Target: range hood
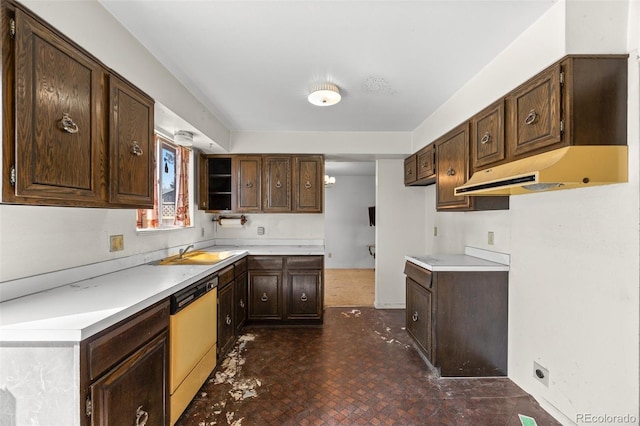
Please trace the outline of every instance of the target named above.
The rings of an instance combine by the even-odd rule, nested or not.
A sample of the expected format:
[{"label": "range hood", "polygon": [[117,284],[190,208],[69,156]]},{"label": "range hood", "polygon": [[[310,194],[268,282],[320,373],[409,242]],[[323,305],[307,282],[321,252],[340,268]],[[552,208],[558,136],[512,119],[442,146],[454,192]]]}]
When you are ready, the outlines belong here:
[{"label": "range hood", "polygon": [[516,195],[536,192],[594,186],[624,182],[628,181],[628,146],[570,146],[536,155],[477,172],[463,185],[455,188],[455,195],[493,196],[498,195]]}]

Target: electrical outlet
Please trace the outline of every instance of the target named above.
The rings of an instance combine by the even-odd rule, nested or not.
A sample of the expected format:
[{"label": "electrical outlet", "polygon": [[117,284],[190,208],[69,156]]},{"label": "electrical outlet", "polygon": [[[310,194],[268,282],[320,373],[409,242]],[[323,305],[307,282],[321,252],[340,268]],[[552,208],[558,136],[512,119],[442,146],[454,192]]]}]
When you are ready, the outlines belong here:
[{"label": "electrical outlet", "polygon": [[124,239],[123,235],[111,235],[110,238],[110,252],[120,251],[124,250]]},{"label": "electrical outlet", "polygon": [[433,228],[433,235],[435,238],[438,234],[438,229],[435,225]]},{"label": "electrical outlet", "polygon": [[205,234],[205,230],[204,227],[201,227],[201,235],[203,238]]},{"label": "electrical outlet", "polygon": [[549,385],[549,371],[536,362],[534,360],[533,365],[533,376],[545,386],[548,387]]},{"label": "electrical outlet", "polygon": [[332,253],[330,251],[327,255],[328,258],[331,258],[332,257]]},{"label": "electrical outlet", "polygon": [[264,235],[265,233],[265,228],[263,227],[257,227],[257,234],[260,235]]},{"label": "electrical outlet", "polygon": [[494,233],[493,231],[489,231],[488,234],[488,245],[494,245]]}]

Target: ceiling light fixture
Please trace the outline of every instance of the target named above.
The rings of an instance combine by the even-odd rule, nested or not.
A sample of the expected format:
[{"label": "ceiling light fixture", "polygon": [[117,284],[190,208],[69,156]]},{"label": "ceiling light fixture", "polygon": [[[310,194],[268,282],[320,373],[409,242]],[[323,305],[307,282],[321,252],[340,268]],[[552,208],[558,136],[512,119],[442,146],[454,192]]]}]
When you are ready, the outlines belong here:
[{"label": "ceiling light fixture", "polygon": [[174,141],[177,145],[186,146],[192,146],[193,144],[193,133],[188,131],[179,130],[174,133]]},{"label": "ceiling light fixture", "polygon": [[337,104],[341,99],[339,88],[335,85],[331,83],[322,83],[324,84],[319,84],[313,87],[312,91],[308,97],[308,101],[312,104],[318,106],[331,106]]},{"label": "ceiling light fixture", "polygon": [[336,178],[328,175],[324,175],[324,181],[325,187],[330,187],[334,185],[336,181]]}]

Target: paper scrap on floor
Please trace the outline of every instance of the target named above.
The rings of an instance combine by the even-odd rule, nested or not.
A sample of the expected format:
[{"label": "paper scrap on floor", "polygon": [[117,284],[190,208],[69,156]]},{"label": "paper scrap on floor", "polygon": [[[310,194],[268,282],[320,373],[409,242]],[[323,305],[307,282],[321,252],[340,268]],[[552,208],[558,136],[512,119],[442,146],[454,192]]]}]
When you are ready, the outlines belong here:
[{"label": "paper scrap on floor", "polygon": [[537,426],[537,424],[534,418],[524,415],[518,414],[519,418],[521,422],[522,426]]}]

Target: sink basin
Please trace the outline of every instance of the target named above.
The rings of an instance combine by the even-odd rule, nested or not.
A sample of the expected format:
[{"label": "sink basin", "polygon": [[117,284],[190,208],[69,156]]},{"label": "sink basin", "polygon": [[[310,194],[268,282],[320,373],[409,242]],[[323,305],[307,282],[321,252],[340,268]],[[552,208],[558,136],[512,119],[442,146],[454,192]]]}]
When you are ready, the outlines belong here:
[{"label": "sink basin", "polygon": [[212,265],[222,261],[234,255],[236,252],[228,251],[215,252],[197,251],[187,252],[181,258],[180,255],[176,255],[162,259],[159,263],[159,265]]}]

